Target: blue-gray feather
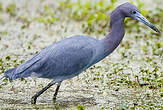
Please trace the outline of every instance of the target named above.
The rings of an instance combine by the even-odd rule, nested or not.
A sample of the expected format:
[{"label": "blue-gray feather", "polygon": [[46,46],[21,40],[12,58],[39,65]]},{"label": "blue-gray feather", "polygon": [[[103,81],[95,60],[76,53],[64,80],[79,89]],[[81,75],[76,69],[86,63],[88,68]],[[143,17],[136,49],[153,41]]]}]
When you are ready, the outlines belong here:
[{"label": "blue-gray feather", "polygon": [[10,80],[14,80],[14,79],[27,77],[31,76],[35,77],[46,78],[52,79],[58,82],[68,78],[71,78],[77,75],[81,72],[86,69],[92,65],[94,61],[92,60],[96,60],[95,55],[96,57],[98,49],[92,47],[98,46],[99,42],[99,40],[97,40],[91,37],[87,36],[73,36],[73,37],[65,39],[54,44],[44,49],[40,52],[34,56],[29,60],[20,65],[16,68],[8,71],[6,71],[5,75],[9,77]]}]

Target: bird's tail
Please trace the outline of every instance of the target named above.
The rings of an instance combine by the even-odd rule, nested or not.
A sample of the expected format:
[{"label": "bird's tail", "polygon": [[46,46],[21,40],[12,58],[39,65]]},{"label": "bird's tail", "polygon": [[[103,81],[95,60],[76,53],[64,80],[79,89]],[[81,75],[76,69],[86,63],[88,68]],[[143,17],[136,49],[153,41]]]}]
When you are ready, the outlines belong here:
[{"label": "bird's tail", "polygon": [[16,69],[17,68],[13,68],[8,70],[7,70],[4,75],[5,78],[9,78],[9,80],[13,80],[17,78],[14,78],[15,74],[14,76]]},{"label": "bird's tail", "polygon": [[13,68],[8,70],[3,74],[5,75],[0,78],[0,85],[3,84],[4,80],[9,79],[10,81],[16,79],[17,79],[15,75],[16,68]]}]

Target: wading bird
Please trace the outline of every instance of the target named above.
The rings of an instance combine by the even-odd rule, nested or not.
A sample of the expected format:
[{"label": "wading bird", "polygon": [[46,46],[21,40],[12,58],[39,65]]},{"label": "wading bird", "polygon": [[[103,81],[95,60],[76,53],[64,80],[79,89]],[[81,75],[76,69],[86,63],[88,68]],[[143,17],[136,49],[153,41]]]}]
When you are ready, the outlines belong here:
[{"label": "wading bird", "polygon": [[2,79],[9,78],[9,80],[14,80],[18,78],[34,77],[43,78],[47,78],[52,80],[49,84],[40,91],[33,96],[31,100],[31,104],[36,104],[36,99],[44,92],[49,88],[57,82],[57,86],[53,97],[53,101],[55,102],[58,91],[62,81],[76,76],[80,73],[96,63],[103,59],[115,50],[118,46],[123,38],[125,33],[124,26],[124,20],[126,17],[130,17],[144,23],[146,25],[155,31],[159,33],[160,33],[158,29],[153,25],[144,17],[141,14],[137,7],[132,4],[128,3],[124,3],[118,7],[111,13],[110,26],[110,31],[109,33],[104,39],[98,40],[92,37],[79,35],[68,38],[67,38],[49,46],[38,53],[30,59],[22,64],[15,68],[10,69],[6,71]]}]

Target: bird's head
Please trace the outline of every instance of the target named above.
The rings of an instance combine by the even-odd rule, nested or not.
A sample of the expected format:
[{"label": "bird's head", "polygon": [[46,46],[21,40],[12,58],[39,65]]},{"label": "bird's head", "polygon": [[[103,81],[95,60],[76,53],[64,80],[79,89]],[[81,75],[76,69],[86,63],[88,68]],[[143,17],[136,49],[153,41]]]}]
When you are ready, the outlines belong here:
[{"label": "bird's head", "polygon": [[139,21],[143,23],[155,31],[159,33],[161,32],[151,23],[141,14],[138,8],[134,5],[127,2],[128,3],[125,3],[119,6],[119,8],[121,11],[125,16],[126,17],[130,17]]}]

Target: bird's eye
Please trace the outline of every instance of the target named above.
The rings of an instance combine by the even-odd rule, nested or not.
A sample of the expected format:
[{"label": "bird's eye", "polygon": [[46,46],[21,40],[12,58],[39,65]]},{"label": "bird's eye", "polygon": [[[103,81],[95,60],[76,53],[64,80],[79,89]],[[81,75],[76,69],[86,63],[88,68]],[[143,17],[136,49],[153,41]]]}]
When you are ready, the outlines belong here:
[{"label": "bird's eye", "polygon": [[132,11],[132,14],[136,14],[136,11]]}]

